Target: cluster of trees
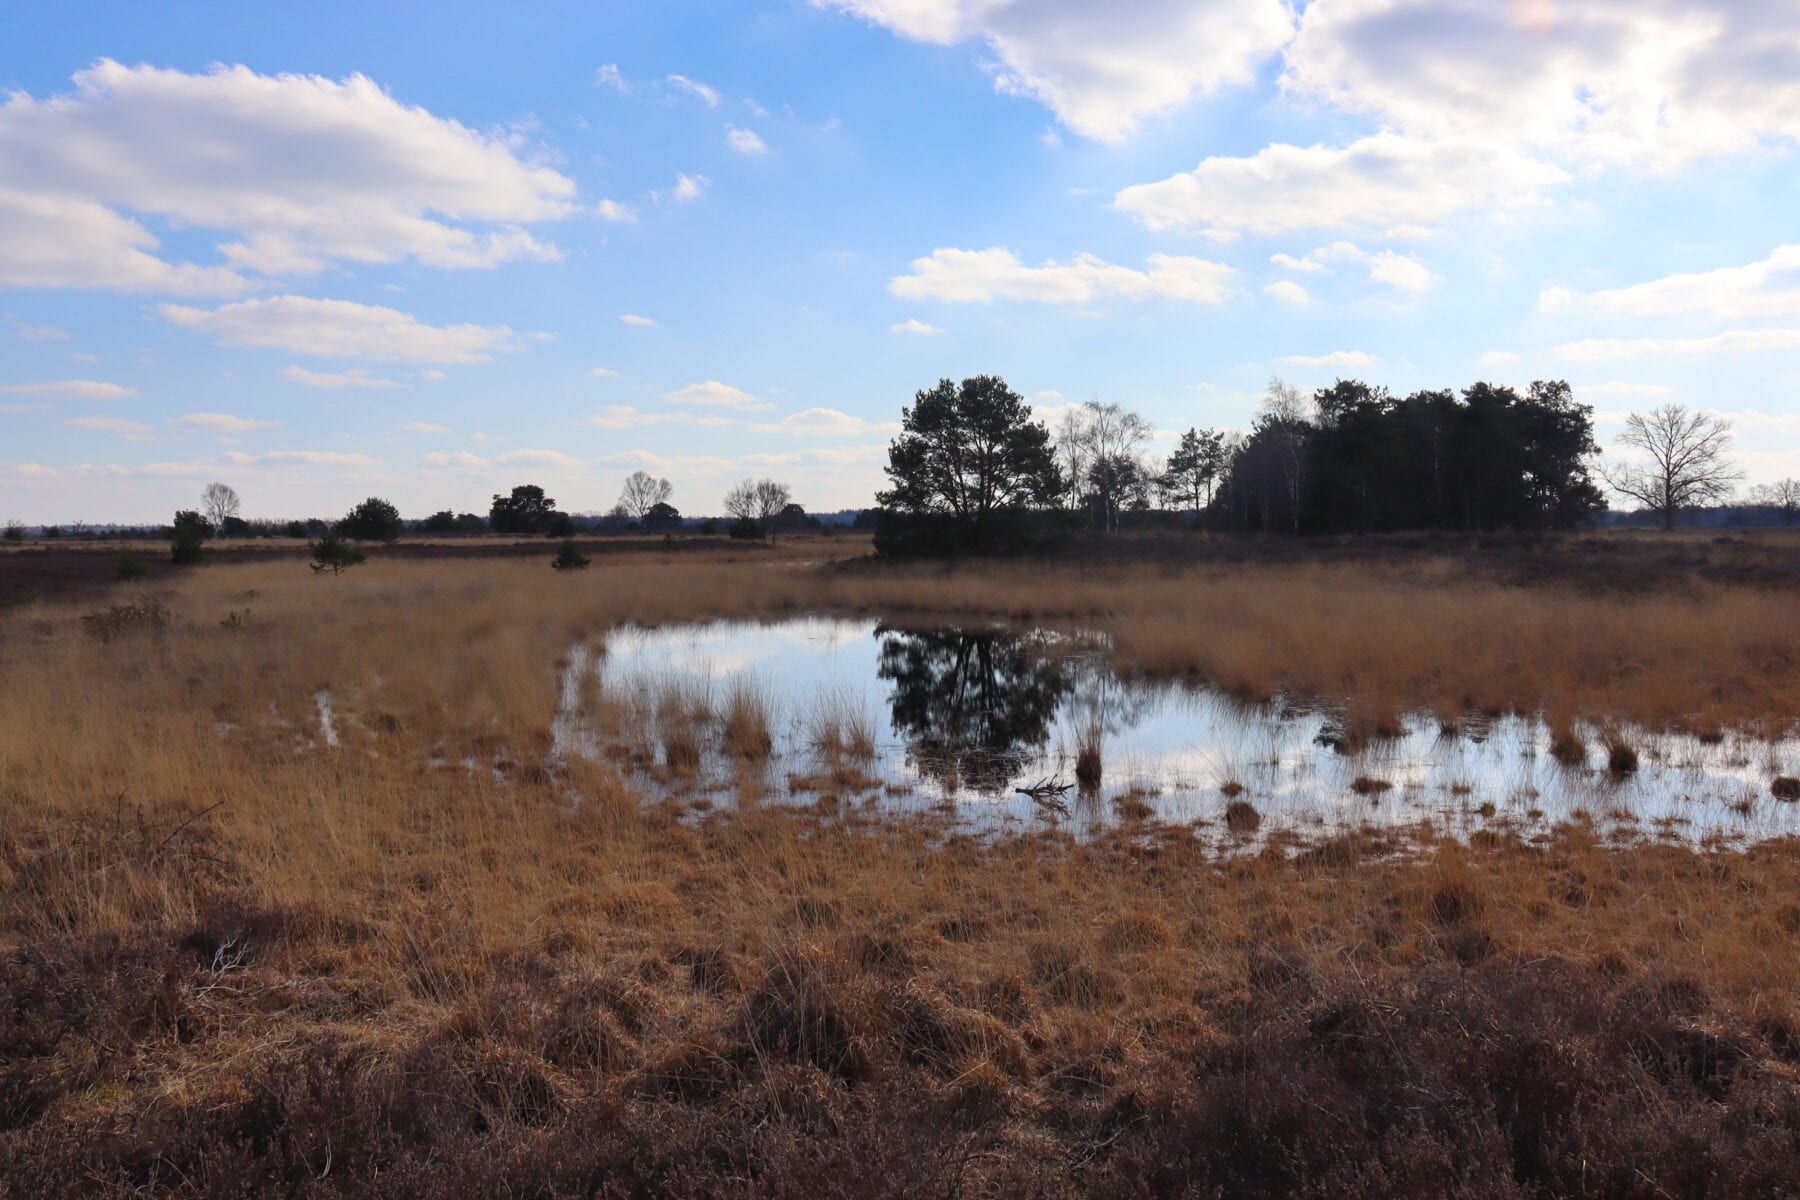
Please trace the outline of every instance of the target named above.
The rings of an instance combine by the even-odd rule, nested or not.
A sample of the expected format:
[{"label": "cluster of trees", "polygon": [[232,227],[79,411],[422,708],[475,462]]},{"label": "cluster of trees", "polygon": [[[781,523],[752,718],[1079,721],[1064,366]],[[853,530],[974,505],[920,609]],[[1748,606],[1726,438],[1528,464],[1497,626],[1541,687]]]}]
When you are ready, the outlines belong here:
[{"label": "cluster of trees", "polygon": [[[1729,461],[1730,424],[1715,416],[1671,406],[1631,417],[1619,443],[1637,457],[1615,467],[1599,467],[1591,407],[1577,403],[1566,381],[1539,381],[1522,391],[1481,381],[1461,390],[1427,390],[1400,397],[1362,381],[1342,380],[1307,397],[1280,379],[1272,380],[1248,433],[1189,428],[1164,461],[1147,456],[1154,430],[1142,416],[1117,405],[1090,401],[1064,415],[1054,435],[999,377],[979,376],[922,390],[902,413],[902,432],[891,444],[876,547],[890,553],[937,553],[952,549],[1023,549],[1080,526],[1115,531],[1129,513],[1184,512],[1213,527],[1247,531],[1330,533],[1405,529],[1536,530],[1573,528],[1607,509],[1604,485],[1656,512],[1671,529],[1679,512],[1728,497],[1741,474]],[[1754,499],[1792,518],[1800,491],[1792,481],[1760,488]]]}]

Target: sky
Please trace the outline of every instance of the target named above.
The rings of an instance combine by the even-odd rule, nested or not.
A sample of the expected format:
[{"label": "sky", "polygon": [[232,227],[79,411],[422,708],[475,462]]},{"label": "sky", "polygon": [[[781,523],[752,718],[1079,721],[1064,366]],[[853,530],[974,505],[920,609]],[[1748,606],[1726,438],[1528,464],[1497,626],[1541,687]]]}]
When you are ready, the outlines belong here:
[{"label": "sky", "polygon": [[742,477],[778,477],[812,511],[871,504],[903,406],[939,379],[998,373],[1047,419],[1088,398],[1122,403],[1154,422],[1161,454],[1186,427],[1247,428],[1271,376],[1309,389],[1356,377],[1396,391],[1567,378],[1612,453],[1627,413],[1674,402],[1728,416],[1748,483],[1800,474],[1800,4],[1792,0],[1133,0],[616,0],[606,3],[61,3],[6,6],[0,61],[0,521],[164,522],[215,479],[234,486],[249,517],[332,516],[375,494],[408,514],[485,510],[493,493],[537,482],[569,512],[606,511],[634,469],[668,477],[684,513],[718,513],[723,492]]}]

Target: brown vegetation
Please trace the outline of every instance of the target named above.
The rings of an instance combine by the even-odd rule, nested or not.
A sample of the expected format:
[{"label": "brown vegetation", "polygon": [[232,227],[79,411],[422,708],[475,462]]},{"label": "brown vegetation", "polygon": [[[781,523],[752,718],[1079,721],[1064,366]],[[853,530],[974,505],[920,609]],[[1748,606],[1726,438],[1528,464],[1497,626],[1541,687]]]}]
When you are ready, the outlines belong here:
[{"label": "brown vegetation", "polygon": [[[1202,672],[1255,693],[1290,687],[1460,708],[1555,705],[1581,719],[1752,725],[1791,719],[1799,638],[1778,596],[1721,589],[1647,598],[1510,590],[1448,568],[1408,581],[1349,567],[1057,575],[1049,568],[827,572],[643,558],[543,587],[540,562],[372,563],[321,590],[296,561],[200,570],[154,595],[171,613],[166,636],[103,642],[81,634],[81,606],[25,605],[0,623],[0,1195],[321,1196],[1452,1195],[1774,1195],[1800,1176],[1799,850],[1790,841],[1734,851],[1605,842],[1574,826],[1537,841],[1352,831],[1306,846],[1261,831],[1257,809],[1234,797],[1222,815],[1239,848],[1145,819],[1089,844],[1052,831],[981,842],[922,818],[890,823],[863,806],[681,814],[674,802],[646,808],[606,760],[555,762],[549,739],[569,646],[620,622],[822,609],[1094,622],[1142,669]],[[757,745],[755,703],[730,695],[624,697],[670,761],[723,728],[726,746]],[[218,621],[253,600],[257,619],[230,633]]]}]

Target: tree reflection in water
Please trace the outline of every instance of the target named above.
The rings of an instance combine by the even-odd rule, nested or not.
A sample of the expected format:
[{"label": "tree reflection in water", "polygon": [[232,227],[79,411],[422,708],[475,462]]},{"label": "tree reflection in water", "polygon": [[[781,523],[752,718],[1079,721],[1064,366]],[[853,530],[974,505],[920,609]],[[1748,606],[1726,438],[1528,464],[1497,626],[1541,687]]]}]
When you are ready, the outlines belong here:
[{"label": "tree reflection in water", "polygon": [[880,629],[879,678],[894,684],[890,699],[893,728],[908,741],[908,754],[923,773],[951,789],[961,785],[987,794],[1004,791],[1045,745],[1052,723],[1073,685],[1068,664],[1041,655],[1031,639],[1012,631],[943,629],[921,632]]}]

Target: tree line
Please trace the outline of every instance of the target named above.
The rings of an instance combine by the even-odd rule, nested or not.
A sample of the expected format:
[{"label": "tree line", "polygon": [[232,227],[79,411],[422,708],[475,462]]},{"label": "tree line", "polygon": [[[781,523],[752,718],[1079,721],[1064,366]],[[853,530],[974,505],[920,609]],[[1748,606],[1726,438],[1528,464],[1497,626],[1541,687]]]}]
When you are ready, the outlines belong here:
[{"label": "tree line", "polygon": [[[889,450],[889,487],[881,493],[877,549],[899,554],[979,549],[1030,549],[1082,528],[1112,531],[1129,521],[1183,514],[1192,525],[1233,531],[1323,534],[1416,530],[1554,530],[1575,528],[1607,511],[1607,490],[1656,512],[1668,529],[1682,511],[1731,496],[1742,475],[1730,461],[1731,425],[1715,415],[1670,405],[1630,418],[1618,442],[1635,457],[1612,465],[1600,459],[1591,406],[1576,402],[1567,381],[1536,381],[1523,391],[1482,381],[1460,390],[1425,390],[1402,396],[1359,380],[1340,380],[1307,396],[1280,379],[1271,380],[1249,431],[1189,428],[1164,460],[1147,454],[1155,430],[1145,418],[1119,405],[1092,400],[1065,413],[1053,433],[998,376],[979,376],[918,391]],[[1751,497],[1793,523],[1800,486],[1791,480],[1759,488]]]}]

